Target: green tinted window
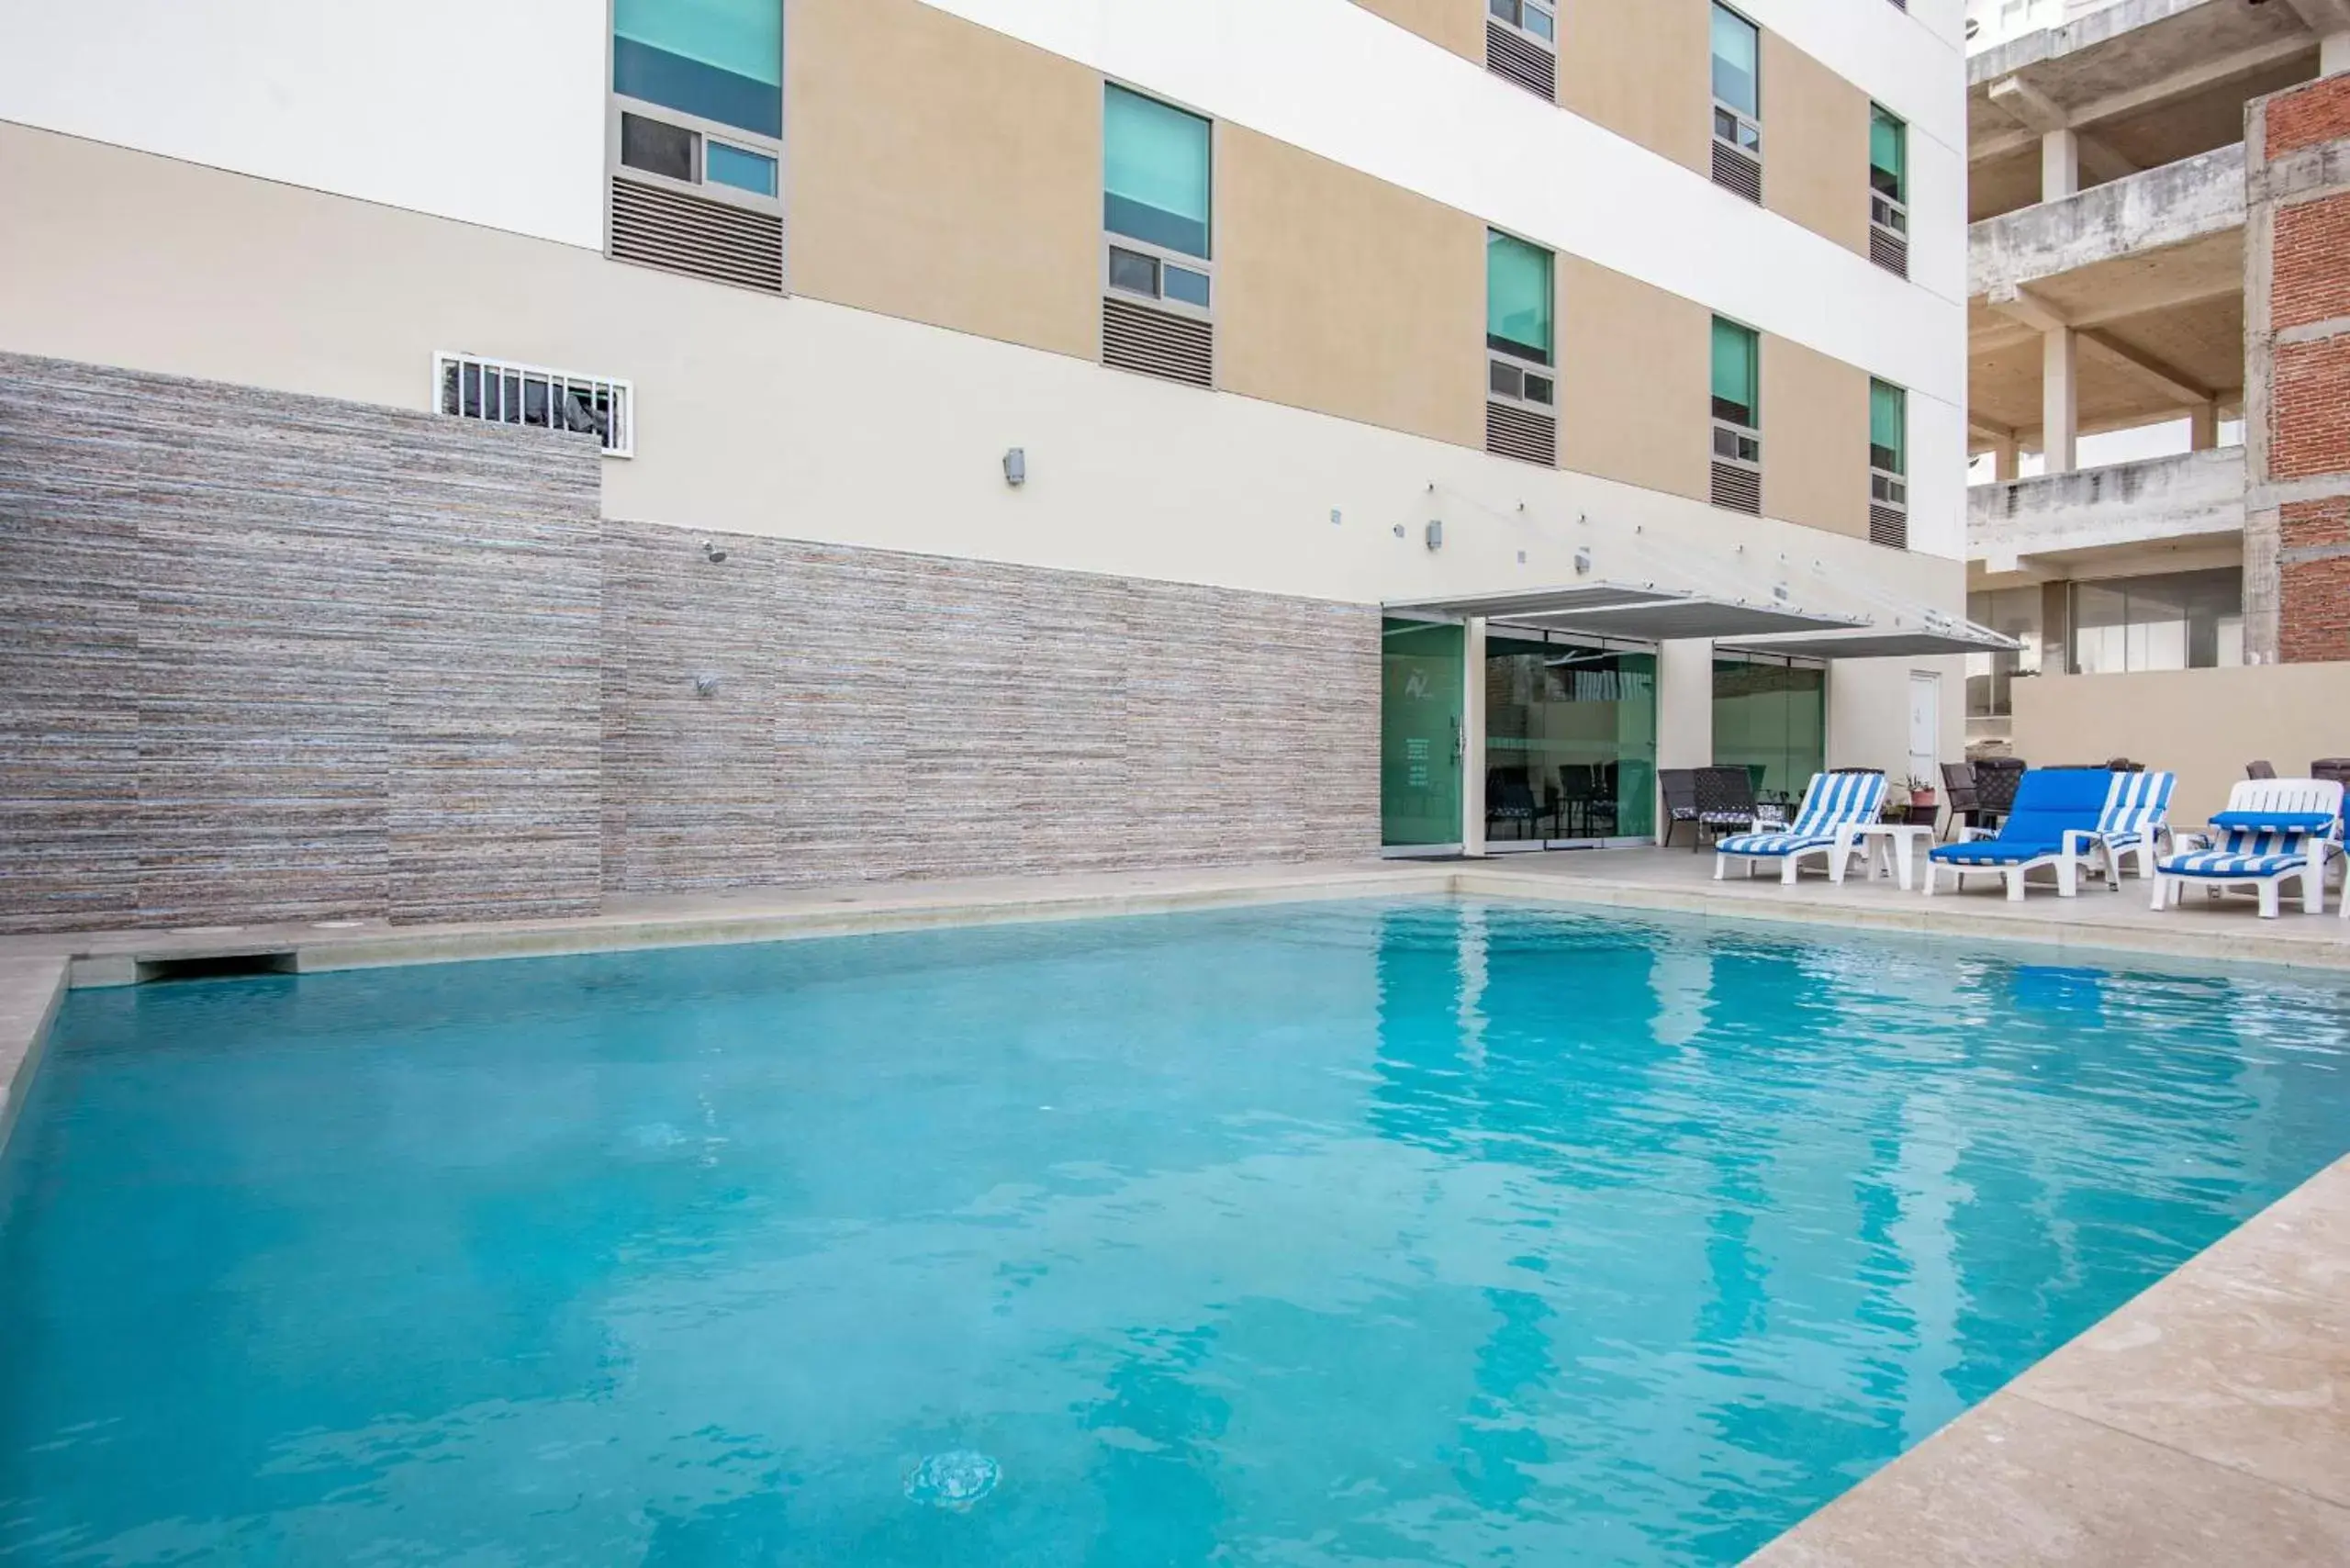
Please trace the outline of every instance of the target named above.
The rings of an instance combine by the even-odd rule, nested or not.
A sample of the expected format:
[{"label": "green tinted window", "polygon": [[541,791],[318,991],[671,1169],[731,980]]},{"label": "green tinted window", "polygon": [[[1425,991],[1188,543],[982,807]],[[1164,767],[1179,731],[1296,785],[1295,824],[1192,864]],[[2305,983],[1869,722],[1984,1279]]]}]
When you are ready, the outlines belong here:
[{"label": "green tinted window", "polygon": [[1894,475],[1906,475],[1906,394],[1903,389],[1880,381],[1871,380],[1871,461],[1874,467]]},{"label": "green tinted window", "polygon": [[1211,123],[1206,119],[1113,85],[1107,88],[1104,106],[1104,227],[1108,230],[1203,259],[1211,254]]},{"label": "green tinted window", "polygon": [[1712,404],[1715,416],[1759,429],[1759,354],[1757,335],[1751,330],[1719,318],[1714,318],[1712,338]]},{"label": "green tinted window", "polygon": [[1491,230],[1488,235],[1488,344],[1549,364],[1552,349],[1552,256],[1548,251]]},{"label": "green tinted window", "polygon": [[1881,108],[1872,106],[1871,142],[1871,177],[1873,188],[1894,200],[1906,202],[1906,124]]},{"label": "green tinted window", "polygon": [[1711,10],[1712,88],[1715,98],[1752,118],[1759,118],[1759,35],[1753,24],[1718,4]]},{"label": "green tinted window", "polygon": [[770,137],[781,136],[782,0],[614,0],[613,89],[618,93]]}]

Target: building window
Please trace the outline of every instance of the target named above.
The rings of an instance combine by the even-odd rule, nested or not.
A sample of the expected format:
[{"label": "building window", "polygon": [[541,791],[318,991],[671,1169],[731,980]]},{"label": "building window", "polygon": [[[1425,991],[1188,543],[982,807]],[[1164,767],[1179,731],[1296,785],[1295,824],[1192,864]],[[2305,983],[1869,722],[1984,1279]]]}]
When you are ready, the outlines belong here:
[{"label": "building window", "polygon": [[1711,71],[1713,108],[1712,177],[1715,183],[1751,201],[1760,204],[1762,166],[1759,73],[1759,31],[1752,22],[1718,3],[1711,11]]},{"label": "building window", "polygon": [[1870,385],[1870,538],[1874,543],[1894,548],[1908,548],[1906,489],[1906,392],[1901,388],[1874,378]]},{"label": "building window", "polygon": [[1554,264],[1550,252],[1499,231],[1488,230],[1487,251],[1488,451],[1523,460],[1554,465],[1556,459],[1556,382],[1553,360]]},{"label": "building window", "polygon": [[1717,316],[1712,324],[1711,407],[1712,416],[1712,497],[1715,506],[1760,514],[1759,337],[1752,330]]},{"label": "building window", "polygon": [[1872,104],[1870,150],[1870,257],[1874,263],[1906,278],[1908,255],[1907,124],[1882,108]]},{"label": "building window", "polygon": [[782,290],[781,155],[782,113],[782,0],[613,0],[611,95],[607,131],[610,254],[618,259],[774,293]]},{"label": "building window", "polygon": [[2233,666],[2243,663],[2243,589],[2241,569],[2227,568],[2071,584],[2071,667],[2080,674],[2115,673]]},{"label": "building window", "polygon": [[1490,71],[1548,100],[1556,99],[1556,26],[1554,0],[1487,0],[1486,62]]},{"label": "building window", "polygon": [[2015,678],[2035,677],[2042,669],[2042,588],[2037,586],[1973,592],[1968,597],[1968,619],[2022,643],[2020,651],[1968,655],[1964,665],[1968,719],[2007,718],[2011,714],[2011,683]]},{"label": "building window", "polygon": [[1103,170],[1103,363],[1203,386],[1213,385],[1214,284],[1212,265],[1213,125],[1205,118],[1112,84],[1105,87]]},{"label": "building window", "polygon": [[775,140],[782,136],[782,27],[780,0],[614,0],[613,89],[616,94]]}]

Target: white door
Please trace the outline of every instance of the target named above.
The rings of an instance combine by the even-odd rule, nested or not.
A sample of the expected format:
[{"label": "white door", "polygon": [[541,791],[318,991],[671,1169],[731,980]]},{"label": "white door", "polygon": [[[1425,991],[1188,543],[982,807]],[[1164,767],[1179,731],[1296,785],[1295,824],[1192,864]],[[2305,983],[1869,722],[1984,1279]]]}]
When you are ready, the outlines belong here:
[{"label": "white door", "polygon": [[1912,671],[1909,681],[1908,775],[1939,789],[1940,682],[1937,673]]}]

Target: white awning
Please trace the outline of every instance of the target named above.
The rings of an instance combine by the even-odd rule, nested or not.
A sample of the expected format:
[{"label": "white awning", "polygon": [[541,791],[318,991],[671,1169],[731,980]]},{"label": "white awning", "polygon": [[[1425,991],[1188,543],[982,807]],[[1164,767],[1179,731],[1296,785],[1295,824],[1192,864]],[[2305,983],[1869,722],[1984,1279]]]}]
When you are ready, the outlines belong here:
[{"label": "white awning", "polygon": [[1861,617],[1809,610],[1778,601],[1723,598],[1643,585],[1590,583],[1547,588],[1388,603],[1390,612],[1459,618],[1476,617],[1543,630],[1650,642],[1673,639],[1749,637],[1778,633],[1846,632],[1866,629],[1868,622]]}]

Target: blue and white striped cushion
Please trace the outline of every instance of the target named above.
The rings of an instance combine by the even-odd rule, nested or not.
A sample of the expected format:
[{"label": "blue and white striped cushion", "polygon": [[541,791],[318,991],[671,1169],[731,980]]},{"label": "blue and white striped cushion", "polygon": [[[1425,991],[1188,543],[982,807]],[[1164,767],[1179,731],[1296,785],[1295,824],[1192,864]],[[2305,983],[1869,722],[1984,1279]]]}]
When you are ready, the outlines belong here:
[{"label": "blue and white striped cushion", "polygon": [[1786,832],[1778,833],[1740,834],[1723,839],[1716,846],[1718,853],[1761,857],[1778,857],[1807,849],[1833,846],[1833,835],[1810,835]]},{"label": "blue and white striped cushion", "polygon": [[1930,852],[1930,858],[1940,864],[1981,867],[2008,867],[2046,857],[2056,853],[2056,847],[2049,845],[2027,845],[1990,839],[1938,846]]},{"label": "blue and white striped cushion", "polygon": [[2141,838],[2149,826],[2165,823],[2177,777],[2168,771],[2117,772],[2096,831],[2097,842],[2108,844],[2129,842]]},{"label": "blue and white striped cushion", "polygon": [[2231,853],[2224,850],[2204,850],[2165,857],[2158,862],[2158,871],[2167,875],[2224,879],[2247,879],[2263,878],[2300,868],[2307,863],[2307,856],[2300,852],[2261,855]]}]

